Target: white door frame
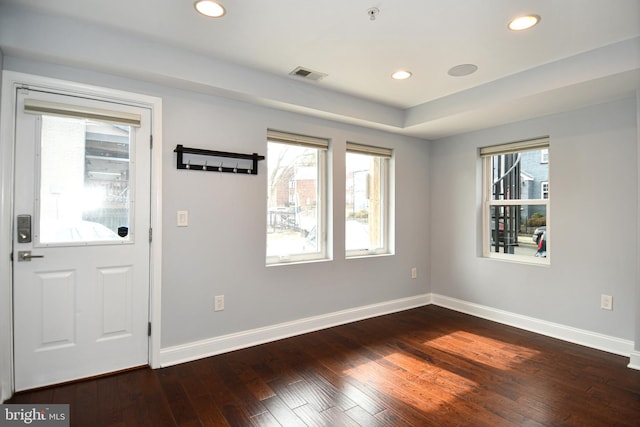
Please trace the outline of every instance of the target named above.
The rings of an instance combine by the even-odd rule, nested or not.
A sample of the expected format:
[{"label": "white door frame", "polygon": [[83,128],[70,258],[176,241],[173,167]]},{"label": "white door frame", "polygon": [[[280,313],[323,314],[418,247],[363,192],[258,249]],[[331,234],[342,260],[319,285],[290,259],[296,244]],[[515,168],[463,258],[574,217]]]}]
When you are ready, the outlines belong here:
[{"label": "white door frame", "polygon": [[149,314],[152,325],[152,332],[149,342],[149,365],[153,368],[160,368],[161,306],[162,229],[162,98],[116,90],[11,71],[3,71],[0,105],[0,300],[0,403],[9,398],[14,392],[13,363],[13,344],[12,265],[11,260],[14,214],[13,209],[14,187],[14,153],[16,106],[16,87],[23,85],[47,89],[62,93],[80,95],[103,100],[127,103],[151,109],[151,132],[153,136],[153,147],[151,157],[151,226],[153,230],[150,258],[150,276]]}]

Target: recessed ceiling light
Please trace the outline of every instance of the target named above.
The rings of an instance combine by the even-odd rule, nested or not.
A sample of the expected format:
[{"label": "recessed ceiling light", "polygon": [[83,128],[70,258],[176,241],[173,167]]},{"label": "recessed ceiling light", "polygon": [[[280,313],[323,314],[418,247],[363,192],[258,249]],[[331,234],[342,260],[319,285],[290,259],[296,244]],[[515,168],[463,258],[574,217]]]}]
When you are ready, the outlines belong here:
[{"label": "recessed ceiling light", "polygon": [[404,70],[401,70],[394,72],[391,77],[396,80],[402,80],[410,78],[412,75],[412,73],[408,71]]},{"label": "recessed ceiling light", "polygon": [[448,70],[448,74],[451,76],[458,77],[466,76],[471,74],[475,72],[478,68],[476,65],[472,64],[462,64],[455,66]]},{"label": "recessed ceiling light", "polygon": [[528,29],[538,24],[541,18],[537,15],[527,15],[525,16],[521,16],[514,19],[508,24],[508,29],[515,31],[520,31]]},{"label": "recessed ceiling light", "polygon": [[221,4],[211,0],[197,0],[194,5],[195,9],[201,14],[208,17],[217,18],[223,16],[226,12],[224,8]]}]

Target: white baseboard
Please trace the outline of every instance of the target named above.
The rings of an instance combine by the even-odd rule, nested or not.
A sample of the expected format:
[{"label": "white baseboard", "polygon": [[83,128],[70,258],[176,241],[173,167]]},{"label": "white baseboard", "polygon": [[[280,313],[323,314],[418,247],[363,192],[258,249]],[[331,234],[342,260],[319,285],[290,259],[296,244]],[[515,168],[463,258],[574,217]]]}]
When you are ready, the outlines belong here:
[{"label": "white baseboard", "polygon": [[228,352],[352,322],[432,304],[500,323],[592,348],[631,358],[628,368],[640,369],[640,352],[634,351],[633,342],[626,340],[554,323],[436,294],[425,294],[417,296],[401,299],[315,316],[198,341],[160,349],[160,368]]},{"label": "white baseboard", "polygon": [[627,366],[632,369],[640,370],[640,351],[635,350],[631,352],[630,357],[630,362]]},{"label": "white baseboard", "polygon": [[378,316],[427,305],[432,301],[429,293],[417,296],[395,300],[306,318],[241,332],[165,348],[160,350],[160,366],[164,367],[199,359],[281,339]]},{"label": "white baseboard", "polygon": [[[433,304],[478,317],[526,330],[581,345],[628,357],[632,356],[634,342],[593,332],[513,313],[436,294],[431,294],[431,300]],[[640,352],[636,352],[635,363],[632,357],[632,364],[640,370]]]}]

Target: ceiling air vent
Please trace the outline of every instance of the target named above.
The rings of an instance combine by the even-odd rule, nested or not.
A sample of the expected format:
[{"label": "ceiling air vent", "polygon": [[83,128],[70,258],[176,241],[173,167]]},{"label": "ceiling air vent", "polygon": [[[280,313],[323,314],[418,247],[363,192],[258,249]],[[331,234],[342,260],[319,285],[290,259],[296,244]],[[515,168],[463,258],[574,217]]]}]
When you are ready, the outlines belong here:
[{"label": "ceiling air vent", "polygon": [[327,76],[327,74],[311,70],[307,68],[301,67],[297,67],[292,71],[288,74],[290,75],[302,78],[313,81],[319,81]]}]

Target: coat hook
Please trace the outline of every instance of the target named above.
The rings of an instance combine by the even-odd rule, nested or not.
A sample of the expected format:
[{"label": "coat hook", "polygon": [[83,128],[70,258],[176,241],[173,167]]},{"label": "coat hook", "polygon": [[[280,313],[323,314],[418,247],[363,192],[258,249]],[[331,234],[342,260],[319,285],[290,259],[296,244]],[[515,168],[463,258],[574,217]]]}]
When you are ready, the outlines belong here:
[{"label": "coat hook", "polygon": [[[251,154],[235,153],[185,147],[180,144],[178,144],[173,152],[177,153],[176,160],[176,165],[177,169],[190,169],[207,171],[231,172],[236,173],[258,174],[258,161],[264,160],[267,156],[260,156],[256,153]],[[184,154],[192,154],[200,156],[212,156],[207,158],[201,158],[199,162],[197,157],[189,160],[184,157]],[[252,160],[253,163],[246,164],[245,160]],[[241,162],[237,159],[245,159]],[[229,158],[235,160],[225,160]],[[232,164],[236,160],[235,166]],[[227,161],[227,166],[223,163]],[[239,166],[242,162],[242,167]]]}]

